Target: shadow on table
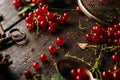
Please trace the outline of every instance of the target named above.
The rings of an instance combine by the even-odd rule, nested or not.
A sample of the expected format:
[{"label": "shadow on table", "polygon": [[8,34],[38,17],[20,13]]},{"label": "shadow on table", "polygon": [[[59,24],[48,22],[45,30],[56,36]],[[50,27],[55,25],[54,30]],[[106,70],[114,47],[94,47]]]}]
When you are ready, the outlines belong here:
[{"label": "shadow on table", "polygon": [[8,69],[0,69],[0,80],[17,80],[17,76],[16,75],[12,73],[13,72],[9,70],[11,69],[6,68]]}]

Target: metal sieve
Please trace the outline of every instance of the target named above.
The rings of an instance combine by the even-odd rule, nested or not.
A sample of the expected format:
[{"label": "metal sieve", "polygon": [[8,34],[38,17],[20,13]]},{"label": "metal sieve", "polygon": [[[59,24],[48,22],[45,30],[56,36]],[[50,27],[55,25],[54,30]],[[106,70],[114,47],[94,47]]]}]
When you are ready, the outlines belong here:
[{"label": "metal sieve", "polygon": [[107,25],[112,25],[118,23],[120,20],[120,0],[78,0],[78,4],[83,12],[84,13],[89,17],[94,19],[102,24]]}]

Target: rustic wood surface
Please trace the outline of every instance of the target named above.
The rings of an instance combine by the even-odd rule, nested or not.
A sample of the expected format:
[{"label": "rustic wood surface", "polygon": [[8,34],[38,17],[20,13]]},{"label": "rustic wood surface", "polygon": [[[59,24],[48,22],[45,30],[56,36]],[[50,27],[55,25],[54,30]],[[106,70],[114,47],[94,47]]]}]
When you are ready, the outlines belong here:
[{"label": "rustic wood surface", "polygon": [[[77,56],[81,58],[83,57],[88,61],[94,62],[94,59],[95,57],[93,53],[87,53],[80,49],[78,45],[76,44],[79,42],[86,42],[85,38],[85,34],[90,30],[92,25],[95,25],[95,22],[83,14],[78,14],[77,12],[69,11],[70,15],[71,15],[69,20],[68,21],[68,25],[65,26],[62,31],[56,34],[51,34],[46,31],[40,31],[41,36],[38,36],[34,33],[33,32],[29,32],[26,28],[26,24],[24,20],[20,21],[17,25],[13,26],[19,28],[22,30],[27,34],[28,43],[22,46],[12,45],[8,47],[6,45],[6,48],[0,51],[0,53],[7,54],[8,54],[12,57],[9,59],[13,61],[13,63],[9,68],[11,75],[14,75],[13,79],[10,80],[19,80],[17,79],[25,80],[23,75],[23,71],[27,69],[32,70],[30,71],[34,72],[34,70],[32,66],[33,62],[37,61],[38,62],[39,62],[42,68],[42,71],[44,75],[49,76],[49,77],[57,72],[55,68],[54,63],[55,63],[60,60],[65,58],[64,54],[68,52],[72,55],[73,55]],[[4,29],[5,29],[16,21],[20,19],[15,8],[14,8],[12,4],[12,0],[1,0],[0,3],[0,13],[3,15],[4,19],[1,23],[2,24]],[[48,47],[51,45],[55,45],[56,47],[55,40],[58,36],[62,36],[65,40],[65,43],[66,47],[57,49],[57,53],[60,55],[50,55],[48,51]],[[39,55],[41,54],[44,53],[47,55],[48,55],[48,63],[42,63],[40,59],[39,60]],[[81,30],[79,27],[79,21],[81,21],[82,25],[86,28],[85,30]],[[106,63],[108,64],[104,64],[105,69],[106,68],[110,65],[110,61],[107,57]],[[59,11],[58,12],[62,13],[65,11]],[[6,73],[8,73],[7,71]]]}]

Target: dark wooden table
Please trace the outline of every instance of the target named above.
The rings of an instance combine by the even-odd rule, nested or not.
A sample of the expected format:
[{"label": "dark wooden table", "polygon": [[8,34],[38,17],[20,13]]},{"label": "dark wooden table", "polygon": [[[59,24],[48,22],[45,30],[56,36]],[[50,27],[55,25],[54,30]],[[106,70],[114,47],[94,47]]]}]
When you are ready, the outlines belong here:
[{"label": "dark wooden table", "polygon": [[[95,57],[93,53],[89,53],[89,54],[80,49],[78,45],[76,44],[79,42],[86,42],[85,38],[85,34],[90,31],[91,27],[96,24],[95,23],[95,22],[83,14],[78,14],[77,12],[73,11],[69,11],[70,15],[71,15],[69,21],[68,19],[68,23],[69,25],[65,27],[64,28],[60,33],[56,34],[51,34],[46,31],[41,31],[40,34],[42,35],[38,36],[32,32],[29,32],[26,28],[26,24],[24,20],[21,21],[14,26],[14,28],[16,27],[21,29],[22,30],[27,34],[28,44],[21,46],[14,45],[10,46],[5,49],[1,50],[0,53],[7,54],[8,54],[12,57],[9,59],[13,61],[13,64],[9,67],[11,72],[11,74],[15,76],[15,80],[22,78],[24,78],[23,73],[23,71],[28,69],[34,72],[32,65],[35,61],[39,62],[42,68],[43,74],[49,77],[57,72],[55,68],[54,63],[55,63],[60,60],[65,58],[64,54],[68,52],[72,55],[73,55],[77,56],[81,58],[83,57],[88,61],[94,62],[94,57]],[[4,19],[1,23],[2,24],[4,29],[11,25],[14,21],[20,19],[15,8],[14,8],[12,4],[12,0],[1,0],[0,3],[0,13],[3,15]],[[48,53],[48,47],[51,45],[55,45],[56,47],[55,41],[58,36],[62,36],[65,40],[65,45],[67,45],[68,46],[64,48],[60,48],[56,51],[60,54],[56,56],[54,55],[50,55],[49,51]],[[40,54],[41,54],[44,53],[48,56],[48,59],[49,63],[42,63],[40,59],[39,58]],[[79,20],[86,29],[85,30],[81,30],[79,27]],[[57,12],[64,13],[64,11],[63,11],[59,11]],[[103,67],[107,67],[106,63]],[[106,62],[110,62],[108,59]],[[21,79],[23,80],[25,79]]]}]

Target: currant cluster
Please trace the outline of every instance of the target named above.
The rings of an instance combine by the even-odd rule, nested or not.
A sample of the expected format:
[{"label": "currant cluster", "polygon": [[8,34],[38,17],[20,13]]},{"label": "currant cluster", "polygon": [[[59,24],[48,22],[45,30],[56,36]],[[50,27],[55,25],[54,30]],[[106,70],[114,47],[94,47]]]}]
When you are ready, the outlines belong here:
[{"label": "currant cluster", "polygon": [[114,68],[112,69],[107,70],[103,72],[102,71],[102,76],[103,80],[120,80],[120,66],[114,66]]},{"label": "currant cluster", "polygon": [[43,4],[49,3],[49,0],[13,0],[13,6],[17,9],[21,8],[26,5],[30,3],[34,4],[35,5],[39,5],[39,3],[45,3]]},{"label": "currant cluster", "polygon": [[119,55],[116,51],[114,55],[112,55],[111,60],[116,64],[118,64],[114,66],[113,69],[105,70],[107,71],[102,72],[102,76],[103,80],[120,80],[120,64],[119,66],[120,60],[120,53]]},{"label": "currant cluster", "polygon": [[75,69],[71,69],[71,72],[70,73],[72,77],[72,80],[90,80],[89,74],[88,74],[86,69],[84,68],[80,68],[82,67]]},{"label": "currant cluster", "polygon": [[114,45],[112,44],[116,45],[120,45],[120,23],[116,24],[114,26],[105,28],[101,26],[93,26],[92,29],[92,33],[90,33],[86,34],[86,40],[91,41],[95,43],[104,43],[108,45]]},{"label": "currant cluster", "polygon": [[49,11],[48,10],[48,6],[42,6],[41,8],[37,9],[34,11],[29,13],[28,15],[29,16],[25,18],[25,20],[27,24],[27,26],[26,26],[28,30],[32,30],[39,27],[39,28],[43,29],[47,29],[49,31],[47,32],[53,33],[57,30],[59,30],[61,25],[65,25],[67,20],[69,17],[69,13],[64,13],[63,16],[59,15],[56,13]]}]

